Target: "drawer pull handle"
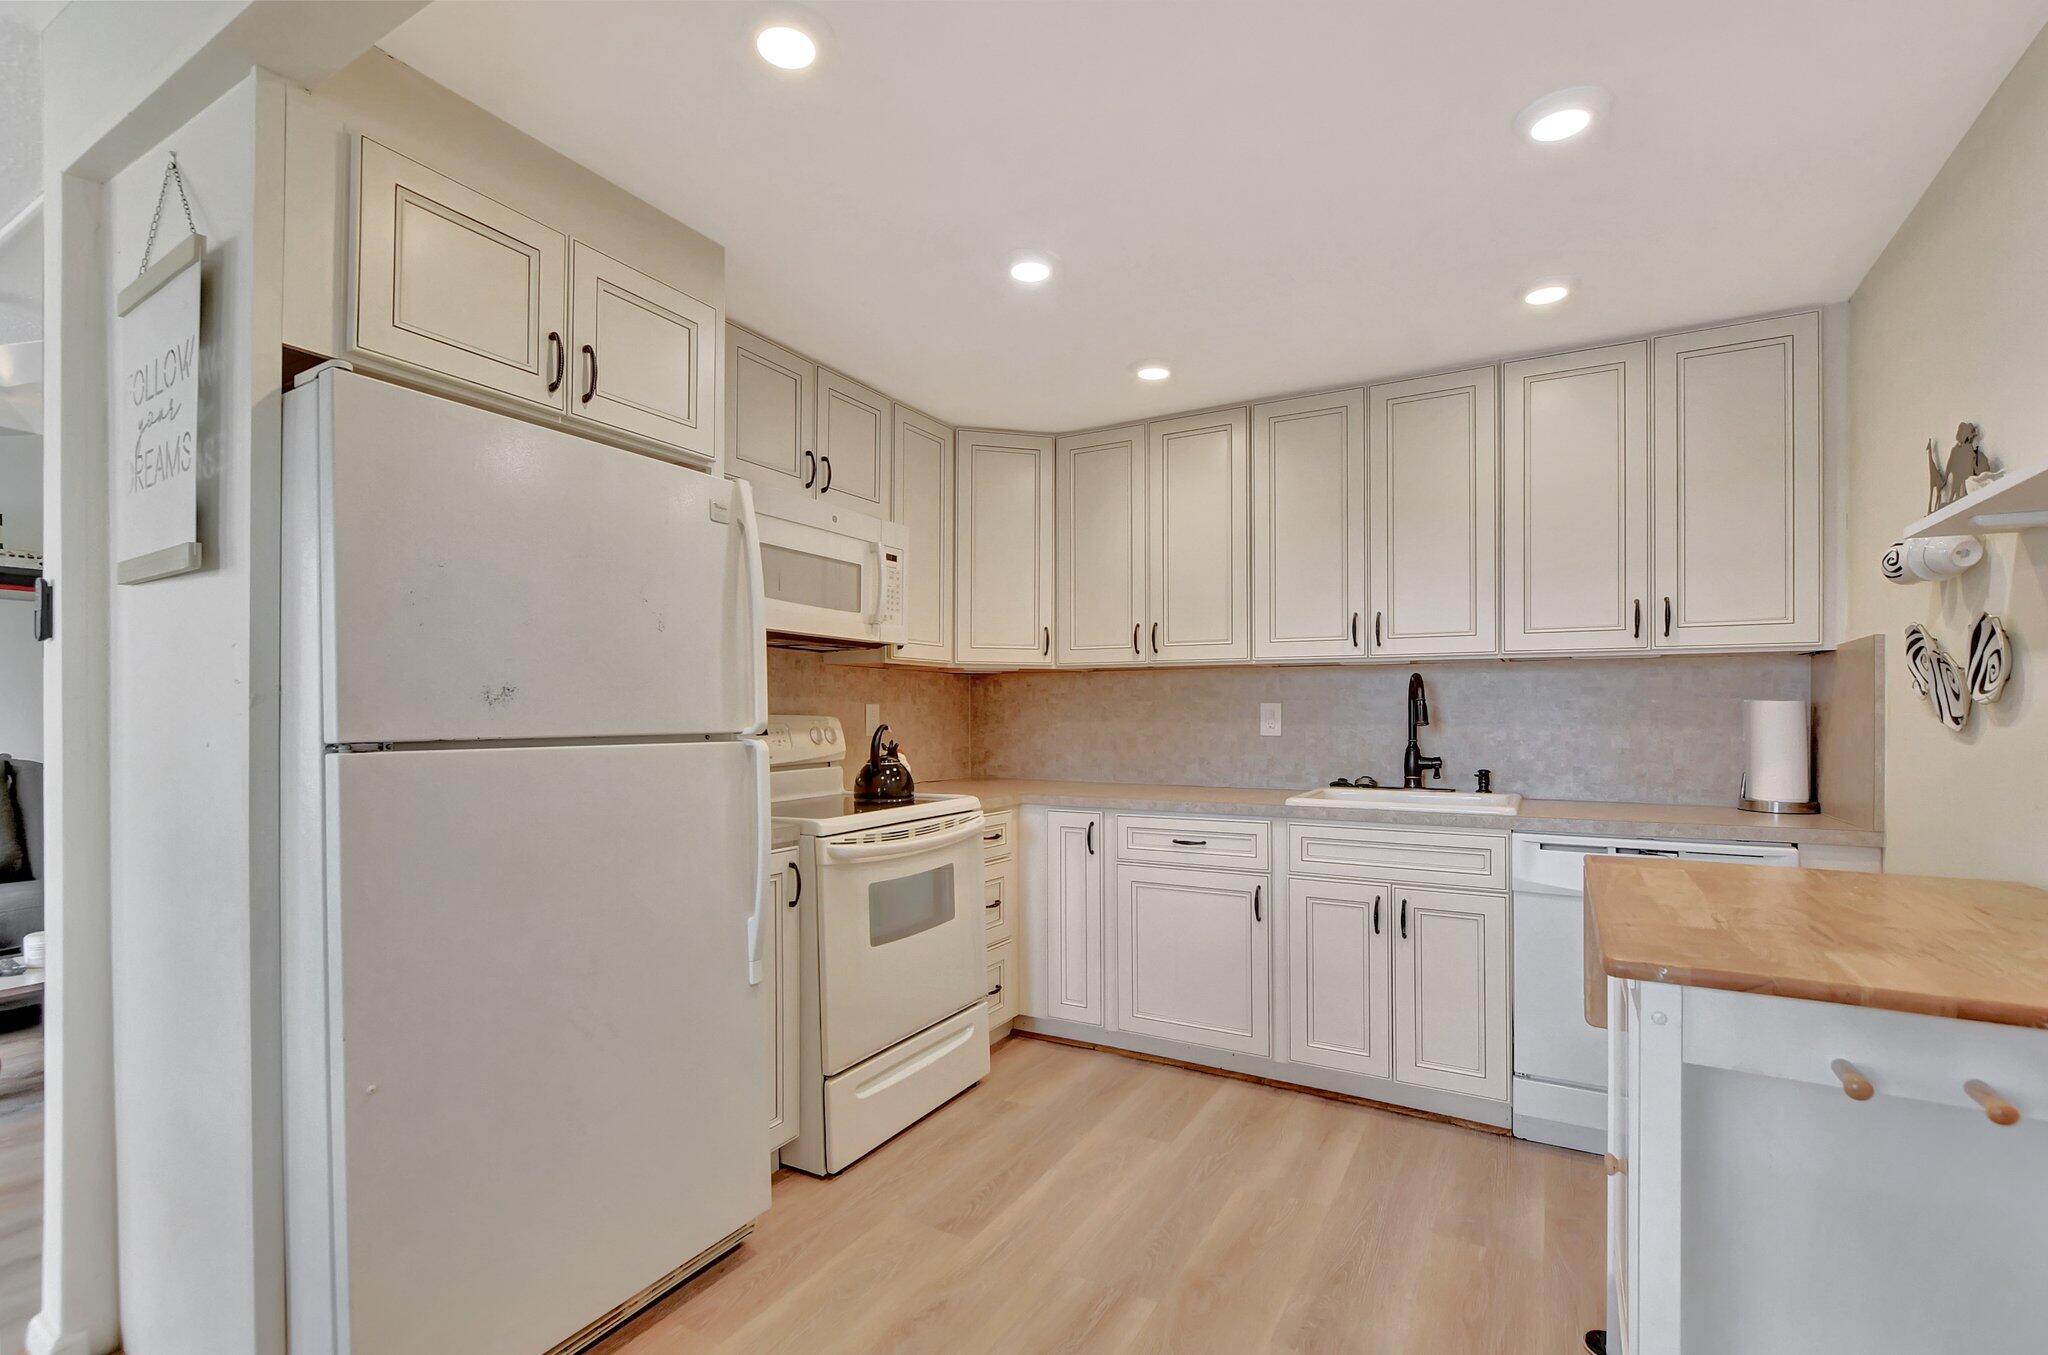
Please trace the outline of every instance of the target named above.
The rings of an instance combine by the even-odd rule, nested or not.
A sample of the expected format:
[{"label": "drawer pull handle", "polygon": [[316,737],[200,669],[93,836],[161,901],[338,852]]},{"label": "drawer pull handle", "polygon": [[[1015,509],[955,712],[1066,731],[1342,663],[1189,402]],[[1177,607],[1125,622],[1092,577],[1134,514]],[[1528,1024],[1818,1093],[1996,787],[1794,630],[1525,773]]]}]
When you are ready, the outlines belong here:
[{"label": "drawer pull handle", "polygon": [[1849,1061],[1838,1058],[1831,1061],[1830,1069],[1839,1080],[1846,1095],[1854,1101],[1868,1101],[1874,1096],[1874,1085]]},{"label": "drawer pull handle", "polygon": [[1000,842],[1003,837],[1003,832],[999,831],[988,833],[983,835],[982,840],[988,843]]},{"label": "drawer pull handle", "polygon": [[1204,846],[1209,845],[1207,839],[1185,839],[1176,837],[1171,839],[1172,844],[1178,846]]},{"label": "drawer pull handle", "polygon": [[1000,984],[986,992],[985,997],[993,998],[998,997],[1002,991],[1002,986]]},{"label": "drawer pull handle", "polygon": [[1626,1161],[1610,1153],[1603,1155],[1603,1164],[1605,1175],[1611,1177],[1626,1174]]},{"label": "drawer pull handle", "polygon": [[1964,1084],[1964,1092],[1983,1109],[1988,1119],[1995,1124],[2008,1126],[2018,1123],[2021,1117],[2019,1110],[1985,1083],[1979,1080],[1971,1079]]},{"label": "drawer pull handle", "polygon": [[999,898],[992,902],[985,905],[985,911],[999,909],[1002,905],[1002,900]]},{"label": "drawer pull handle", "polygon": [[1255,886],[1253,901],[1253,909],[1256,922],[1262,922],[1262,886]]}]

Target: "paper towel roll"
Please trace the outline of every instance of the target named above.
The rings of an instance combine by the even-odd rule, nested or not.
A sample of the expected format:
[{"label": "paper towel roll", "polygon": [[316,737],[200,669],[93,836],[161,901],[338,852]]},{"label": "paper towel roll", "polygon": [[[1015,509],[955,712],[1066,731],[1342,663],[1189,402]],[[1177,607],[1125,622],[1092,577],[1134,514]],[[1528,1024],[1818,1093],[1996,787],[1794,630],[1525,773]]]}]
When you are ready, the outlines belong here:
[{"label": "paper towel roll", "polygon": [[1743,705],[1746,764],[1742,794],[1743,808],[1761,805],[1807,805],[1812,798],[1809,704],[1802,700],[1744,700]]}]

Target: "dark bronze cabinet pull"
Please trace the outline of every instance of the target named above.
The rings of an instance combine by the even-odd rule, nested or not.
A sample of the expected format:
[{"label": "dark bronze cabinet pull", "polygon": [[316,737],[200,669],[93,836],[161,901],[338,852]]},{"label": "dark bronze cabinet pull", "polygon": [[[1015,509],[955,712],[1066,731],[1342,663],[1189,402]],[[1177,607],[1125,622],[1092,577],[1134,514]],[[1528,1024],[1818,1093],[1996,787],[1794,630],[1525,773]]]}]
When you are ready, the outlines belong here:
[{"label": "dark bronze cabinet pull", "polygon": [[1408,939],[1408,900],[1403,896],[1399,901],[1400,910],[1399,915],[1399,931],[1402,939]]},{"label": "dark bronze cabinet pull", "polygon": [[986,992],[985,996],[991,998],[997,997],[1002,991],[1002,986],[1000,984]]},{"label": "dark bronze cabinet pull", "polygon": [[1641,598],[1633,600],[1633,625],[1632,630],[1634,638],[1640,638],[1642,634],[1642,607]]},{"label": "dark bronze cabinet pull", "polygon": [[830,492],[832,485],[832,464],[828,455],[818,457],[822,465],[824,476],[823,483],[819,491],[821,495]]},{"label": "dark bronze cabinet pull", "polygon": [[1132,642],[1134,655],[1141,655],[1140,636],[1142,627],[1142,623],[1134,623]]},{"label": "dark bronze cabinet pull", "polygon": [[999,831],[987,833],[982,836],[982,841],[991,843],[1001,841],[1003,834]]},{"label": "dark bronze cabinet pull", "polygon": [[999,898],[993,902],[984,905],[986,911],[992,911],[998,909],[1002,906],[1002,900]]},{"label": "dark bronze cabinet pull", "polygon": [[1049,657],[1050,653],[1050,631],[1048,626],[1043,631],[1042,652],[1044,656]]},{"label": "dark bronze cabinet pull", "polygon": [[1208,845],[1207,839],[1184,839],[1176,837],[1171,839],[1172,845],[1183,846],[1204,846]]},{"label": "dark bronze cabinet pull", "polygon": [[1382,644],[1382,624],[1383,612],[1376,611],[1374,620],[1373,637],[1373,642],[1376,647]]},{"label": "dark bronze cabinet pull", "polygon": [[1262,886],[1255,885],[1253,900],[1253,908],[1255,921],[1262,922]]},{"label": "dark bronze cabinet pull", "polygon": [[1355,610],[1351,617],[1350,630],[1350,643],[1355,647],[1359,642],[1359,636],[1360,614]]},{"label": "dark bronze cabinet pull", "polygon": [[1672,632],[1672,599],[1667,595],[1663,600],[1663,634],[1668,639]]},{"label": "dark bronze cabinet pull", "polygon": [[788,867],[794,882],[794,887],[792,895],[788,901],[788,906],[792,908],[797,906],[802,894],[802,879],[800,869],[796,863],[792,862]]},{"label": "dark bronze cabinet pull", "polygon": [[1160,653],[1159,642],[1159,623],[1155,621],[1151,627],[1151,642],[1152,652],[1156,655]]},{"label": "dark bronze cabinet pull", "polygon": [[553,374],[546,387],[549,394],[559,390],[566,373],[566,348],[559,332],[549,331],[548,340],[553,358]]},{"label": "dark bronze cabinet pull", "polygon": [[806,449],[803,454],[806,462],[806,473],[802,488],[809,489],[815,486],[817,475],[817,459],[813,451]]},{"label": "dark bronze cabinet pull", "polygon": [[588,377],[586,387],[581,396],[581,402],[587,404],[595,397],[598,383],[598,367],[597,356],[592,345],[586,344],[581,347],[582,354],[586,357],[588,365]]},{"label": "dark bronze cabinet pull", "polygon": [[1376,894],[1373,901],[1372,918],[1372,926],[1374,935],[1381,934],[1380,912],[1381,904],[1381,896]]},{"label": "dark bronze cabinet pull", "polygon": [[1095,854],[1094,833],[1095,825],[1093,819],[1086,825],[1086,846],[1088,852],[1091,856]]}]

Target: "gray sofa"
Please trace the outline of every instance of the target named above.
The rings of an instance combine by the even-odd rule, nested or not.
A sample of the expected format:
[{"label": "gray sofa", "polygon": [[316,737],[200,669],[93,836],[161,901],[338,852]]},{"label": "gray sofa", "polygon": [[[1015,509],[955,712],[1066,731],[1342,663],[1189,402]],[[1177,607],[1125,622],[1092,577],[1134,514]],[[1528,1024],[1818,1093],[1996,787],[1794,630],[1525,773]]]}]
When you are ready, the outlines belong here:
[{"label": "gray sofa", "polygon": [[[18,950],[26,934],[44,929],[44,889],[42,877],[43,831],[43,764],[18,759],[0,758],[13,768],[15,789],[24,827],[30,871],[34,878],[0,883],[0,950]],[[4,793],[4,780],[0,780],[0,793]]]}]

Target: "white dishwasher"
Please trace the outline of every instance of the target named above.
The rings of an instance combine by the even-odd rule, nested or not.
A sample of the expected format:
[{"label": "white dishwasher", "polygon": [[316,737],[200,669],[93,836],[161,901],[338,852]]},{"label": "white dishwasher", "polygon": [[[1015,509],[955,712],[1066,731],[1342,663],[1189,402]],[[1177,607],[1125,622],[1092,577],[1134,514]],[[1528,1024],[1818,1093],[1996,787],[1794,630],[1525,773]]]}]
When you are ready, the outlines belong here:
[{"label": "white dishwasher", "polygon": [[1597,855],[1645,856],[1781,867],[1796,866],[1797,848],[1776,844],[1687,842],[1521,834],[1513,836],[1512,1000],[1513,1132],[1516,1137],[1591,1152],[1604,1151],[1606,1137],[1607,1033],[1588,1024],[1585,1017],[1583,861]]}]

